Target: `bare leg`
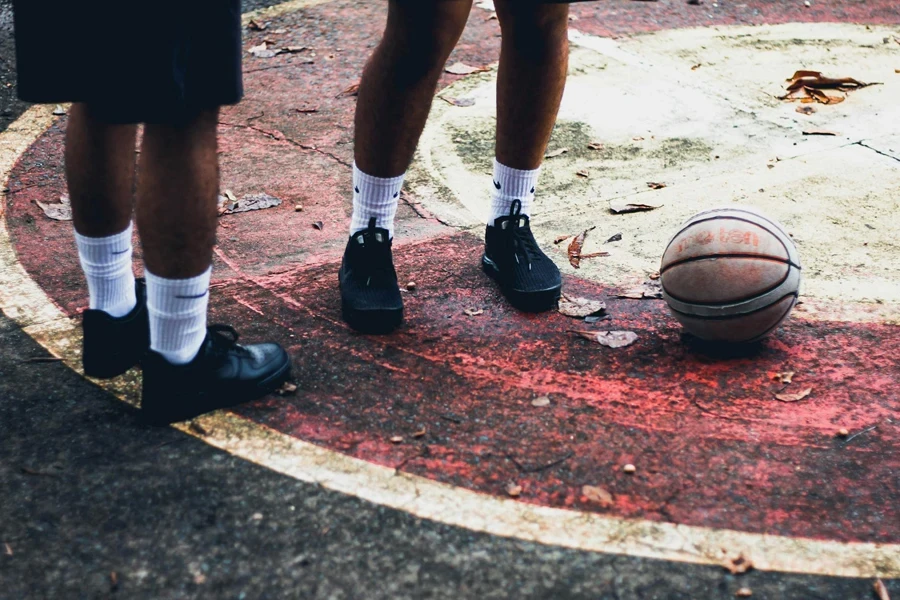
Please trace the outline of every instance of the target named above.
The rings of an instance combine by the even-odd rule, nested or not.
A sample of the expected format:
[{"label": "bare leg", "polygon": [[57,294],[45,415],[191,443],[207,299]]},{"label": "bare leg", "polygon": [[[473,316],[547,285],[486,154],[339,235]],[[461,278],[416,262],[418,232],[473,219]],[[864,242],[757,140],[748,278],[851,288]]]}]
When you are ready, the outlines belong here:
[{"label": "bare leg", "polygon": [[136,125],[110,125],[96,118],[85,104],[75,103],[70,109],[67,127],[65,156],[66,172],[75,228],[80,234],[90,237],[104,237],[116,234],[125,230],[132,219]]},{"label": "bare leg", "polygon": [[428,116],[438,81],[447,58],[461,36],[472,5],[472,0],[390,0],[387,26],[382,40],[365,68],[361,81],[355,123],[355,160],[361,171],[377,177],[395,177],[403,174],[409,166]]},{"label": "bare leg", "polygon": [[494,0],[502,31],[502,46],[497,91],[498,115],[496,155],[499,162],[514,169],[533,170],[541,165],[557,116],[566,81],[568,62],[568,4],[538,4],[516,0]]},{"label": "bare leg", "polygon": [[202,112],[196,119],[182,125],[145,125],[139,169],[139,180],[137,196],[137,218],[147,269],[155,275],[170,279],[187,279],[205,272],[211,264],[216,230],[216,201],[218,189],[217,124],[217,110]]}]

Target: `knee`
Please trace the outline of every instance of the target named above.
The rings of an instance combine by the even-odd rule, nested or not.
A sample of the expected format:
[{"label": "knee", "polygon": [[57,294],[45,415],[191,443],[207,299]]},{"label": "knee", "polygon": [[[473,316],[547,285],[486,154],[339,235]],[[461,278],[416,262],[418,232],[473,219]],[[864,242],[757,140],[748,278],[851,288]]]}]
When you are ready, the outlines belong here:
[{"label": "knee", "polygon": [[396,61],[407,76],[415,78],[440,71],[459,39],[466,25],[472,2],[471,0],[438,0],[434,1],[412,0],[392,0],[390,7],[388,21],[384,42],[390,47]]},{"label": "knee", "polygon": [[530,2],[518,2],[514,0],[494,0],[502,31],[504,43],[511,44],[516,51],[528,57],[539,59],[568,47],[568,4],[537,4]]}]

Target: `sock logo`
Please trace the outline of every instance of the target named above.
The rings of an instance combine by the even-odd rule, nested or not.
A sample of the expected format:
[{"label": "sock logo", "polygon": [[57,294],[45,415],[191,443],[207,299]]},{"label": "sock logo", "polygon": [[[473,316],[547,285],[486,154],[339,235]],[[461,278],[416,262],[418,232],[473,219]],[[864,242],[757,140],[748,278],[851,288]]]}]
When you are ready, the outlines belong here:
[{"label": "sock logo", "polygon": [[115,255],[119,255],[124,254],[130,251],[132,249],[130,248],[126,248],[126,249],[119,251],[113,251],[112,254]]},{"label": "sock logo", "polygon": [[399,192],[396,192],[393,196],[393,198],[398,198],[399,194]]},{"label": "sock logo", "polygon": [[208,289],[202,293],[198,295],[185,296],[179,295],[174,296],[178,299],[199,299],[204,297],[208,294],[209,290]]},{"label": "sock logo", "polygon": [[497,190],[501,190],[501,184],[495,180],[493,183],[495,187]]},{"label": "sock logo", "polygon": [[358,186],[354,188],[355,192],[355,193],[359,194],[360,192],[360,190]]},{"label": "sock logo", "polygon": [[533,186],[530,191],[531,194],[534,194],[535,193],[535,189]]}]

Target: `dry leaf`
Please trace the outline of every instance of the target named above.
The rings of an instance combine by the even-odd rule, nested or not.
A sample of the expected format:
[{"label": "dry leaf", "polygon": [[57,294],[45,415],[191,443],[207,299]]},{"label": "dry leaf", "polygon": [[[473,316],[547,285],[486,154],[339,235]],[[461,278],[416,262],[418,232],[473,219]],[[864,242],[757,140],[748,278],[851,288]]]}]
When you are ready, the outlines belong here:
[{"label": "dry leaf", "polygon": [[40,207],[47,217],[54,220],[61,221],[72,221],[72,213],[69,196],[67,195],[62,195],[59,199],[59,203],[48,203],[46,204],[36,200],[35,203]]},{"label": "dry leaf", "polygon": [[567,252],[570,264],[575,268],[580,268],[581,253],[587,234],[595,228],[595,226],[586,230],[574,238],[568,247]]},{"label": "dry leaf", "polygon": [[590,173],[586,170],[581,170],[576,172],[576,175],[583,178],[588,178],[590,177]]},{"label": "dry leaf", "polygon": [[875,593],[879,600],[891,600],[887,589],[885,585],[881,579],[877,579],[873,587]]},{"label": "dry leaf", "polygon": [[622,233],[617,233],[609,238],[606,242],[607,244],[610,243],[620,241],[624,238],[623,237]]},{"label": "dry leaf", "polygon": [[468,308],[463,311],[466,315],[473,317],[482,315],[485,311],[482,309]]},{"label": "dry leaf", "polygon": [[787,91],[793,91],[801,88],[824,89],[838,89],[842,91],[847,91],[855,89],[859,89],[873,85],[879,85],[872,83],[865,83],[849,77],[837,78],[824,77],[821,72],[800,70],[796,72],[788,81]]},{"label": "dry leaf", "polygon": [[610,211],[616,214],[624,214],[636,212],[655,210],[663,206],[663,204],[635,203],[620,201],[610,201],[609,204]]},{"label": "dry leaf", "polygon": [[814,136],[838,136],[838,133],[826,130],[809,130],[801,132],[803,135]]},{"label": "dry leaf", "polygon": [[560,148],[547,153],[545,156],[545,159],[548,159],[557,157],[568,152],[570,149],[563,147],[565,148]]},{"label": "dry leaf", "polygon": [[723,561],[722,566],[734,575],[743,574],[753,568],[753,564],[752,561],[741,553],[737,557],[727,558]]},{"label": "dry leaf", "polygon": [[404,438],[401,436],[394,436],[390,438],[390,442],[394,444],[399,444],[403,442]]},{"label": "dry leaf", "polygon": [[850,433],[848,429],[844,428],[842,428],[838,430],[837,435],[842,438],[844,438],[848,437]]},{"label": "dry leaf", "polygon": [[238,201],[230,191],[226,190],[223,195],[219,196],[218,215],[224,215],[259,210],[280,206],[282,201],[275,197],[264,193],[246,195]]},{"label": "dry leaf", "polygon": [[572,237],[572,235],[564,235],[558,237],[554,239],[553,244],[558,244]]},{"label": "dry leaf", "polygon": [[604,489],[600,487],[589,485],[584,485],[582,488],[582,494],[591,502],[598,505],[603,508],[608,508],[614,505],[614,500],[612,495]]},{"label": "dry leaf", "polygon": [[485,66],[477,67],[471,66],[462,62],[458,62],[445,68],[445,71],[450,74],[459,75],[467,75],[490,71],[490,68]]},{"label": "dry leaf", "polygon": [[796,393],[785,393],[775,394],[775,398],[779,401],[784,402],[789,402],[789,403],[801,401],[810,395],[812,391],[812,388],[808,388]]},{"label": "dry leaf", "polygon": [[194,432],[200,435],[205,436],[209,436],[209,431],[197,421],[193,420],[189,424],[189,429]]},{"label": "dry leaf", "polygon": [[806,115],[812,114],[816,112],[816,108],[812,106],[798,106],[795,110],[799,113]]},{"label": "dry leaf", "polygon": [[354,96],[358,96],[360,84],[356,83],[349,86],[338,94],[335,98],[342,98]]},{"label": "dry leaf", "polygon": [[531,402],[532,406],[537,407],[545,407],[551,404],[550,398],[546,396],[542,396],[535,399]]},{"label": "dry leaf", "polygon": [[317,113],[319,110],[318,106],[314,108],[295,108],[296,112],[303,114],[308,114]]},{"label": "dry leaf", "polygon": [[603,145],[602,143],[598,142],[592,142],[587,145],[588,149],[595,150],[602,150],[604,146]]},{"label": "dry leaf", "polygon": [[425,436],[427,432],[424,428],[420,430],[413,433],[413,437],[417,439],[421,438]]},{"label": "dry leaf", "polygon": [[306,51],[311,49],[306,46],[287,46],[280,49],[280,53],[297,53]]},{"label": "dry leaf", "polygon": [[520,496],[523,490],[521,486],[516,484],[512,483],[507,486],[506,491],[509,496],[514,498]]},{"label": "dry leaf", "polygon": [[298,386],[291,382],[285,382],[276,392],[277,394],[282,396],[291,395],[297,392]]},{"label": "dry leaf", "polygon": [[317,221],[311,224],[315,229],[319,230],[323,230],[324,228],[324,223],[321,221]]},{"label": "dry leaf", "polygon": [[735,596],[741,598],[745,598],[752,597],[753,593],[750,588],[743,587],[736,591]]},{"label": "dry leaf", "polygon": [[691,70],[694,71],[700,68],[702,65],[701,63],[697,63],[691,67]]},{"label": "dry leaf", "polygon": [[647,182],[647,186],[651,189],[658,190],[658,189],[662,189],[667,187],[667,184],[659,182]]},{"label": "dry leaf", "polygon": [[411,281],[406,284],[406,289],[411,292],[416,290],[417,289],[417,285],[415,282]]},{"label": "dry leaf", "polygon": [[51,115],[58,116],[66,115],[67,113],[65,109],[62,105],[57,104],[53,110]]},{"label": "dry leaf", "polygon": [[620,294],[613,295],[613,297],[625,299],[633,299],[637,300],[646,299],[659,299],[663,298],[661,284],[657,281],[651,281],[626,290]]},{"label": "dry leaf", "polygon": [[790,384],[794,375],[797,374],[793,371],[787,371],[783,372],[772,374],[772,379],[780,383],[785,384]]},{"label": "dry leaf", "polygon": [[606,306],[605,302],[597,300],[593,300],[577,297],[570,297],[564,294],[559,299],[558,311],[565,316],[577,318],[583,318],[606,310]]},{"label": "dry leaf", "polygon": [[470,107],[476,104],[475,100],[472,98],[459,98],[439,96],[439,98],[450,104],[454,106],[461,107]]},{"label": "dry leaf", "polygon": [[267,43],[265,41],[258,45],[248,48],[248,53],[258,58],[270,58],[276,56],[279,52],[278,50],[274,50],[269,48]]},{"label": "dry leaf", "polygon": [[570,331],[583,338],[588,340],[610,348],[619,348],[628,346],[634,343],[638,338],[636,333],[629,331],[574,331]]},{"label": "dry leaf", "polygon": [[627,464],[623,466],[623,472],[630,475],[634,474],[636,471],[636,467],[632,464]]},{"label": "dry leaf", "polygon": [[600,251],[592,253],[586,254],[582,254],[580,257],[581,260],[599,257],[603,257],[610,256],[610,253],[605,251]]},{"label": "dry leaf", "polygon": [[267,29],[268,25],[255,20],[256,19],[251,19],[248,24],[248,28],[254,31],[262,31]]}]

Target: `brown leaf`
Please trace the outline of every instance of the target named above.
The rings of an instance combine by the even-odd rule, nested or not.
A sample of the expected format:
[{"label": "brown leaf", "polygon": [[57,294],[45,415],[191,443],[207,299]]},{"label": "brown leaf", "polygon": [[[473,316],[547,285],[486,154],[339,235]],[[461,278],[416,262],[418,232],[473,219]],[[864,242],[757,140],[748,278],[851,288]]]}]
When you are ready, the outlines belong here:
[{"label": "brown leaf", "polygon": [[405,439],[401,436],[394,436],[390,438],[390,442],[393,444],[399,444],[403,442]]},{"label": "brown leaf", "polygon": [[262,31],[268,28],[267,24],[254,20],[256,19],[251,19],[248,24],[248,29],[255,31]]},{"label": "brown leaf", "polygon": [[614,505],[614,499],[611,493],[600,487],[589,485],[584,485],[582,488],[582,494],[588,501],[598,505],[603,508],[608,508]]},{"label": "brown leaf", "polygon": [[806,115],[812,114],[816,112],[816,108],[812,106],[798,106],[795,110],[799,113]]},{"label": "brown leaf", "polygon": [[468,308],[463,311],[463,313],[471,317],[483,315],[484,311],[483,309]]},{"label": "brown leaf", "polygon": [[794,375],[797,374],[793,371],[784,371],[772,375],[772,379],[780,383],[785,384],[790,384]]},{"label": "brown leaf", "polygon": [[620,294],[612,295],[616,298],[641,300],[642,299],[659,299],[663,298],[661,284],[657,281],[653,280],[632,288],[627,289]]},{"label": "brown leaf", "polygon": [[562,294],[559,301],[558,312],[568,317],[581,318],[606,310],[606,306],[605,302],[597,300],[593,300],[577,297],[572,297]]},{"label": "brown leaf", "polygon": [[58,116],[66,115],[67,113],[65,109],[62,105],[57,104],[53,110],[51,115]]},{"label": "brown leaf", "polygon": [[839,134],[835,132],[826,130],[821,130],[815,129],[817,130],[809,130],[801,132],[803,135],[814,136],[838,136]]},{"label": "brown leaf", "polygon": [[48,203],[46,204],[36,200],[35,203],[42,209],[46,216],[53,220],[62,221],[72,221],[72,212],[69,197],[68,195],[62,195],[59,199],[59,203]]},{"label": "brown leaf", "polygon": [[656,281],[660,279],[660,274],[657,270],[656,272],[652,273],[647,277],[652,281]]},{"label": "brown leaf", "polygon": [[887,589],[885,585],[881,579],[877,579],[873,587],[878,600],[891,600]]},{"label": "brown leaf", "polygon": [[745,598],[752,597],[753,593],[751,589],[746,587],[742,587],[735,592],[735,596],[741,598]]},{"label": "brown leaf", "polygon": [[248,48],[248,53],[258,58],[271,58],[277,55],[280,51],[269,48],[267,43],[265,41],[258,45]]},{"label": "brown leaf", "polygon": [[753,568],[753,562],[742,553],[735,557],[726,558],[721,565],[733,575],[743,574]]},{"label": "brown leaf", "polygon": [[291,382],[285,382],[280,388],[276,390],[276,393],[281,396],[285,396],[295,394],[299,386]]},{"label": "brown leaf", "polygon": [[624,238],[623,237],[622,233],[617,233],[607,239],[606,244],[620,241]]},{"label": "brown leaf", "polygon": [[636,333],[629,331],[577,331],[573,330],[570,332],[588,340],[610,348],[619,348],[628,346],[634,343],[638,338]]},{"label": "brown leaf", "polygon": [[280,49],[280,53],[298,53],[310,50],[310,48],[306,46],[285,46]]},{"label": "brown leaf", "polygon": [[321,221],[317,221],[311,224],[315,229],[319,230],[323,230],[324,228],[324,223]]},{"label": "brown leaf", "polygon": [[702,65],[701,63],[697,63],[691,67],[691,70],[694,71],[700,68]]},{"label": "brown leaf", "polygon": [[595,226],[584,231],[573,239],[569,245],[567,251],[570,264],[575,268],[580,268],[581,253],[587,234],[595,228]]},{"label": "brown leaf", "polygon": [[865,83],[850,77],[834,78],[823,76],[821,72],[813,71],[797,71],[788,81],[787,91],[791,91],[802,88],[823,89],[838,89],[842,91],[846,91],[854,89],[859,89],[877,84]]},{"label": "brown leaf", "polygon": [[349,86],[338,94],[335,98],[342,98],[354,96],[358,96],[360,84],[356,83]]},{"label": "brown leaf", "polygon": [[567,235],[560,236],[554,239],[553,243],[558,245],[560,243],[568,239],[573,236],[571,234]]},{"label": "brown leaf", "polygon": [[580,257],[581,260],[593,258],[610,256],[610,253],[605,251],[599,251],[592,253],[586,254],[582,254]]},{"label": "brown leaf", "polygon": [[520,496],[523,490],[521,486],[514,483],[510,483],[506,488],[506,492],[509,496],[514,498]]},{"label": "brown leaf", "polygon": [[417,439],[424,437],[426,435],[427,431],[423,428],[423,429],[417,431],[413,433],[413,437]]},{"label": "brown leaf", "polygon": [[595,150],[602,150],[604,147],[602,143],[598,142],[592,142],[587,145],[588,149]]},{"label": "brown leaf", "polygon": [[450,104],[454,106],[461,107],[470,107],[476,104],[475,100],[472,98],[457,98],[451,97],[439,96],[439,98]]},{"label": "brown leaf", "polygon": [[800,401],[804,399],[810,395],[812,391],[812,388],[808,388],[796,393],[782,393],[773,395],[778,401],[791,403]]},{"label": "brown leaf", "polygon": [[563,147],[565,148],[560,148],[549,152],[545,155],[545,159],[548,159],[557,157],[568,152],[570,149]]},{"label": "brown leaf", "polygon": [[551,402],[550,398],[546,396],[543,396],[536,398],[531,402],[532,406],[539,408],[549,406]]},{"label": "brown leaf", "polygon": [[318,107],[312,108],[307,108],[303,107],[305,108],[295,108],[296,112],[303,114],[309,114],[316,113],[320,110],[319,109]]},{"label": "brown leaf", "polygon": [[621,201],[609,201],[609,207],[611,212],[617,214],[624,214],[636,212],[655,210],[663,206],[663,204],[637,203],[633,203]]},{"label": "brown leaf", "polygon": [[239,213],[265,209],[279,206],[283,201],[273,196],[263,193],[246,195],[239,200],[227,189],[224,196],[219,196],[219,201],[218,214],[222,215]]},{"label": "brown leaf", "polygon": [[468,65],[462,62],[458,62],[445,68],[445,71],[450,74],[459,75],[467,75],[490,71],[490,68],[485,66],[477,67]]},{"label": "brown leaf", "polygon": [[667,187],[667,184],[659,182],[647,182],[647,186],[651,189],[658,190],[658,189],[662,189]]},{"label": "brown leaf", "polygon": [[588,178],[590,177],[590,173],[586,170],[580,170],[576,172],[577,177]]}]

